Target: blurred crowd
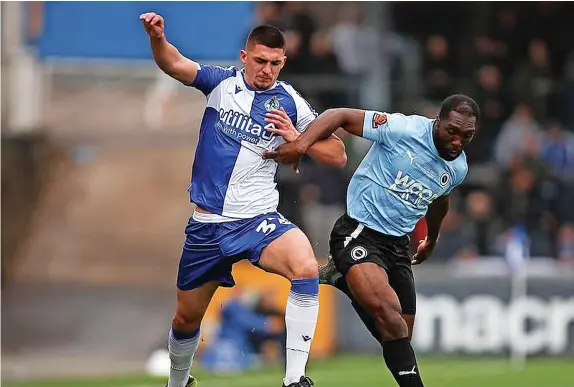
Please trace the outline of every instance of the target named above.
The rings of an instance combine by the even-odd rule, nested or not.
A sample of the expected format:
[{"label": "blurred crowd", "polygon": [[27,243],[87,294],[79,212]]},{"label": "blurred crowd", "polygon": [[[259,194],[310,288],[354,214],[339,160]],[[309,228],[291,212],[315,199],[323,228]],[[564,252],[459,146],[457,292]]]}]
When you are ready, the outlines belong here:
[{"label": "blurred crowd", "polygon": [[259,292],[253,289],[246,289],[235,286],[230,297],[222,306],[220,311],[219,320],[209,344],[200,352],[200,359],[203,367],[212,372],[237,372],[283,361],[286,342],[285,318],[283,309],[276,306],[274,290],[268,289]]},{"label": "blurred crowd", "polygon": [[[286,32],[288,61],[281,77],[296,84],[301,75],[337,75],[356,84],[365,75],[377,55],[384,54],[391,66],[392,104],[387,110],[434,117],[442,100],[452,93],[461,92],[471,95],[480,105],[483,117],[478,134],[467,152],[471,171],[466,183],[456,192],[454,204],[443,225],[443,236],[435,254],[437,259],[470,258],[503,254],[506,234],[515,226],[526,227],[530,241],[530,254],[574,262],[574,111],[574,40],[574,8],[571,4],[551,2],[478,4],[472,3],[418,3],[416,8],[404,2],[390,5],[389,30],[395,42],[415,42],[420,60],[418,71],[418,91],[415,95],[403,92],[404,62],[414,59],[399,50],[380,44],[380,30],[363,23],[364,2],[340,4],[335,20],[320,25],[306,2],[259,2],[255,10],[256,23],[272,24]],[[350,162],[346,171],[327,170],[307,162],[301,178],[292,178],[287,170],[281,173],[282,211],[305,229],[314,241],[318,256],[327,254],[328,233],[335,219],[344,211],[346,188],[349,178],[369,146],[366,141],[343,135],[347,146]],[[341,90],[336,88],[307,96],[319,111],[329,107],[362,106],[356,89]],[[476,170],[489,175],[480,179],[469,178]]]}]

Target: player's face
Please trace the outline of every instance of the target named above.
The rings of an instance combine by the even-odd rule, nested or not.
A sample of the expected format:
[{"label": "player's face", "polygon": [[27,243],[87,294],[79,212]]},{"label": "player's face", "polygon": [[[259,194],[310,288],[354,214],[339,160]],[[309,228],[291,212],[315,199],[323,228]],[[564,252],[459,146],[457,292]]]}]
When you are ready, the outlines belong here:
[{"label": "player's face", "polygon": [[435,144],[441,157],[450,161],[456,159],[462,152],[467,145],[472,141],[476,128],[476,117],[469,117],[463,114],[457,112],[451,111],[446,119],[437,118],[437,126],[434,135]]},{"label": "player's face", "polygon": [[273,86],[277,79],[279,74],[285,63],[286,59],[284,50],[279,48],[270,48],[260,44],[256,44],[247,47],[246,50],[241,50],[240,55],[241,62],[245,65],[245,77],[247,82],[254,88],[260,90],[264,90]]}]

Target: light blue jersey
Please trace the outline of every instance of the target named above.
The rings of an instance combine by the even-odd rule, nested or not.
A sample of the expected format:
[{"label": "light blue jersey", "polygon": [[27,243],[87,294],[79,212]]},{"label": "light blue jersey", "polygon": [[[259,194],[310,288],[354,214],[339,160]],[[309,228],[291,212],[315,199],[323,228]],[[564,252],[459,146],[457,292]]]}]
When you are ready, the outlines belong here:
[{"label": "light blue jersey", "polygon": [[415,115],[391,114],[372,111],[366,111],[363,127],[363,138],[375,141],[351,179],[347,197],[347,211],[350,216],[367,227],[388,235],[402,236],[411,232],[419,219],[426,214],[429,204],[437,198],[448,194],[451,190],[462,182],[466,176],[468,168],[464,151],[456,160],[448,161],[441,158],[433,142],[432,132],[434,120]]}]

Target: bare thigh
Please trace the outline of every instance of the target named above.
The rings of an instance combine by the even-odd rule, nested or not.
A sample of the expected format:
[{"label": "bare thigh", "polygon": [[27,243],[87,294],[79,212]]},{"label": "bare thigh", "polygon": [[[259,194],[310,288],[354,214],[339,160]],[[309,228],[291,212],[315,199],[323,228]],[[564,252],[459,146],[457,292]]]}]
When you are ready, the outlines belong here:
[{"label": "bare thigh", "polygon": [[354,265],[350,268],[346,276],[347,283],[350,291],[353,296],[374,320],[377,327],[382,336],[383,340],[390,340],[404,337],[408,337],[409,332],[406,321],[403,318],[400,302],[396,293],[389,284],[388,276],[383,268],[374,263],[369,262],[365,262]]},{"label": "bare thigh", "polygon": [[181,332],[191,332],[199,328],[202,320],[213,296],[219,286],[219,281],[211,281],[195,289],[186,291],[177,290],[177,308],[172,322],[173,328]]},{"label": "bare thigh", "polygon": [[293,228],[274,240],[266,247],[262,251],[260,259],[258,263],[261,268],[268,272],[278,274],[290,280],[304,278],[313,278],[318,276],[318,262],[316,261],[312,247],[306,235],[299,228]]}]

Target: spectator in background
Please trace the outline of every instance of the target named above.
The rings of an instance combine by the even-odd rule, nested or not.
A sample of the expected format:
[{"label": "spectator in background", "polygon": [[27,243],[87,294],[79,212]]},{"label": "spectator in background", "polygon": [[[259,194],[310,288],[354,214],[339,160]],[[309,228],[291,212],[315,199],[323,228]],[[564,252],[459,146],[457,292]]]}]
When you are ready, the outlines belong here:
[{"label": "spectator in background", "polygon": [[574,12],[571,2],[537,1],[530,4],[533,9],[529,16],[531,17],[525,24],[529,30],[527,34],[528,38],[536,38],[541,39],[547,43],[548,47],[548,55],[552,73],[556,76],[561,76],[563,71],[563,64],[569,51],[573,49],[572,39],[564,39],[568,36],[574,36],[574,27],[572,21],[572,16]]},{"label": "spectator in background", "polygon": [[256,353],[267,363],[273,363],[280,359],[284,359],[286,340],[286,334],[284,322],[285,314],[283,309],[277,307],[275,293],[269,289],[258,294],[259,297],[253,311],[258,315],[265,317],[269,319],[270,329],[266,331],[258,331],[254,329],[250,330],[251,338],[251,343]]},{"label": "spectator in background", "polygon": [[319,166],[315,164],[310,164],[305,167],[305,172],[301,177],[303,184],[301,192],[300,205],[302,209],[302,215],[305,229],[313,247],[315,254],[318,258],[326,258],[329,253],[329,234],[328,230],[345,211],[346,194],[349,178],[344,169],[327,168]]},{"label": "spectator in background", "polygon": [[556,177],[560,180],[566,182],[574,183],[574,133],[567,132],[559,122],[552,122],[547,127],[544,133],[541,137],[541,143],[540,156],[542,161],[548,165]]},{"label": "spectator in background", "polygon": [[486,125],[498,128],[508,116],[508,109],[509,101],[502,88],[503,84],[502,76],[498,68],[492,65],[484,65],[479,68],[477,72],[477,84],[475,88],[475,95],[480,104],[483,114],[481,122],[481,128],[484,128],[486,120]]},{"label": "spectator in background", "polygon": [[498,193],[498,213],[507,228],[511,228],[520,225],[526,227],[531,241],[531,255],[536,256],[553,256],[554,251],[553,244],[553,231],[555,222],[550,210],[551,206],[546,197],[543,182],[545,178],[544,167],[536,158],[526,158],[518,157],[515,161],[513,167],[506,176],[502,178]]},{"label": "spectator in background", "polygon": [[509,5],[505,4],[496,12],[489,28],[491,38],[488,39],[492,42],[491,51],[492,57],[503,73],[508,73],[512,72],[514,63],[513,62],[514,58],[522,51],[525,45],[524,40],[526,35],[524,25],[518,22],[519,20],[516,10]]},{"label": "spectator in background", "polygon": [[219,330],[212,344],[201,352],[202,365],[207,369],[213,372],[240,372],[257,366],[261,360],[257,351],[260,347],[254,346],[254,333],[260,341],[255,340],[255,344],[260,343],[268,339],[276,339],[276,336],[284,334],[284,327],[275,325],[272,320],[273,316],[260,314],[255,311],[259,296],[245,291],[239,287],[235,287],[231,298],[225,302],[221,309]]},{"label": "spectator in background", "polygon": [[[311,40],[311,59],[307,65],[309,72],[315,75],[337,76],[341,74],[337,59],[332,48],[327,31],[322,30],[315,33]],[[316,96],[315,103],[318,111],[325,110],[328,108],[344,106],[348,103],[347,94],[352,94],[354,91],[350,89],[345,90],[335,89],[330,90],[322,88],[312,93]]]},{"label": "spectator in background", "polygon": [[465,236],[464,239],[469,241],[469,248],[472,248],[475,253],[481,256],[493,256],[496,252],[496,241],[498,236],[503,230],[503,225],[495,214],[491,197],[488,192],[481,190],[477,190],[469,194],[466,199],[466,215],[461,223],[462,232]]},{"label": "spectator in background", "polygon": [[522,156],[530,146],[531,150],[537,141],[541,132],[540,126],[534,119],[530,107],[525,104],[520,104],[515,107],[514,112],[510,118],[503,124],[501,131],[497,137],[494,150],[495,161],[502,170],[507,170],[511,168],[516,159]]},{"label": "spectator in background", "polygon": [[498,134],[502,123],[507,117],[509,113],[509,101],[503,90],[501,74],[498,68],[492,65],[482,65],[477,72],[477,77],[474,94],[475,99],[481,108],[482,114],[480,129],[480,133],[474,141],[473,146],[466,152],[470,162],[485,162],[491,159],[491,150]]},{"label": "spectator in background", "polygon": [[270,25],[275,27],[283,31],[285,31],[287,27],[287,23],[281,15],[282,7],[282,2],[276,1],[264,1],[262,2],[257,2],[255,9],[255,18],[254,25]]},{"label": "spectator in background", "polygon": [[310,44],[312,59],[309,66],[313,73],[330,74],[336,74],[340,73],[340,67],[336,56],[333,50],[332,43],[330,40],[328,31],[320,30],[313,35]]},{"label": "spectator in background", "polygon": [[454,83],[455,71],[450,54],[448,42],[443,35],[431,35],[426,42],[426,48],[423,65],[423,80],[426,92],[424,97],[432,101],[440,101],[450,95],[453,89]]},{"label": "spectator in background", "polygon": [[566,126],[570,131],[574,131],[574,59],[574,49],[566,62],[565,69],[565,77],[564,82],[560,85],[561,89],[559,93],[559,102],[557,103],[559,106],[559,114]]},{"label": "spectator in background", "polygon": [[311,60],[311,40],[317,29],[315,20],[308,10],[306,2],[296,1],[290,1],[284,3],[283,10],[283,15],[286,25],[285,35],[287,40],[292,42],[291,46],[287,48],[288,60],[283,70],[283,74],[287,73],[304,74],[310,72],[312,66],[309,65]]},{"label": "spectator in background", "polygon": [[543,120],[548,116],[548,104],[554,86],[554,80],[546,41],[535,39],[530,42],[528,50],[528,61],[519,65],[514,75],[513,83],[514,95],[516,100],[524,100],[524,98],[528,98],[527,102],[533,107],[534,116],[538,119]]},{"label": "spectator in background", "polygon": [[[341,70],[355,85],[360,85],[362,79],[370,69],[371,64],[376,62],[376,56],[380,54],[378,44],[378,34],[376,30],[362,24],[363,18],[362,6],[357,5],[361,3],[345,3],[339,10],[337,23],[332,27],[329,33],[329,38],[334,55]],[[358,88],[349,90],[347,106],[356,106],[360,105],[359,94]]]},{"label": "spectator in background", "polygon": [[492,65],[498,67],[500,67],[502,61],[500,57],[504,54],[504,49],[497,46],[495,41],[491,37],[486,34],[480,34],[473,37],[473,44],[469,46],[470,52],[465,55],[462,59],[465,64],[464,68],[466,73],[475,73],[478,68],[482,66]]},{"label": "spectator in background", "polygon": [[557,122],[549,124],[541,138],[540,159],[548,168],[550,175],[546,182],[547,187],[546,191],[550,201],[555,220],[559,224],[574,222],[574,207],[572,204],[574,196],[574,134],[564,130],[563,126]]},{"label": "spectator in background", "polygon": [[[298,58],[301,53],[303,43],[301,35],[295,30],[291,29],[292,23],[287,17],[287,14],[283,12],[284,4],[283,2],[275,1],[266,1],[262,2],[257,2],[255,9],[255,21],[254,25],[270,25],[279,29],[284,33],[285,39],[285,48],[288,59],[283,72],[294,72],[300,65],[298,62]],[[295,64],[289,64],[293,60]]]},{"label": "spectator in background", "polygon": [[568,262],[574,264],[574,223],[570,223],[562,226],[559,231],[557,238],[557,256],[559,261]]},{"label": "spectator in background", "polygon": [[469,237],[469,233],[463,232],[463,224],[464,220],[462,215],[455,204],[457,196],[452,194],[451,201],[451,205],[449,210],[443,221],[441,228],[441,235],[433,252],[433,261],[445,261],[453,258],[470,259],[478,257],[477,253],[473,246],[473,240]]}]

